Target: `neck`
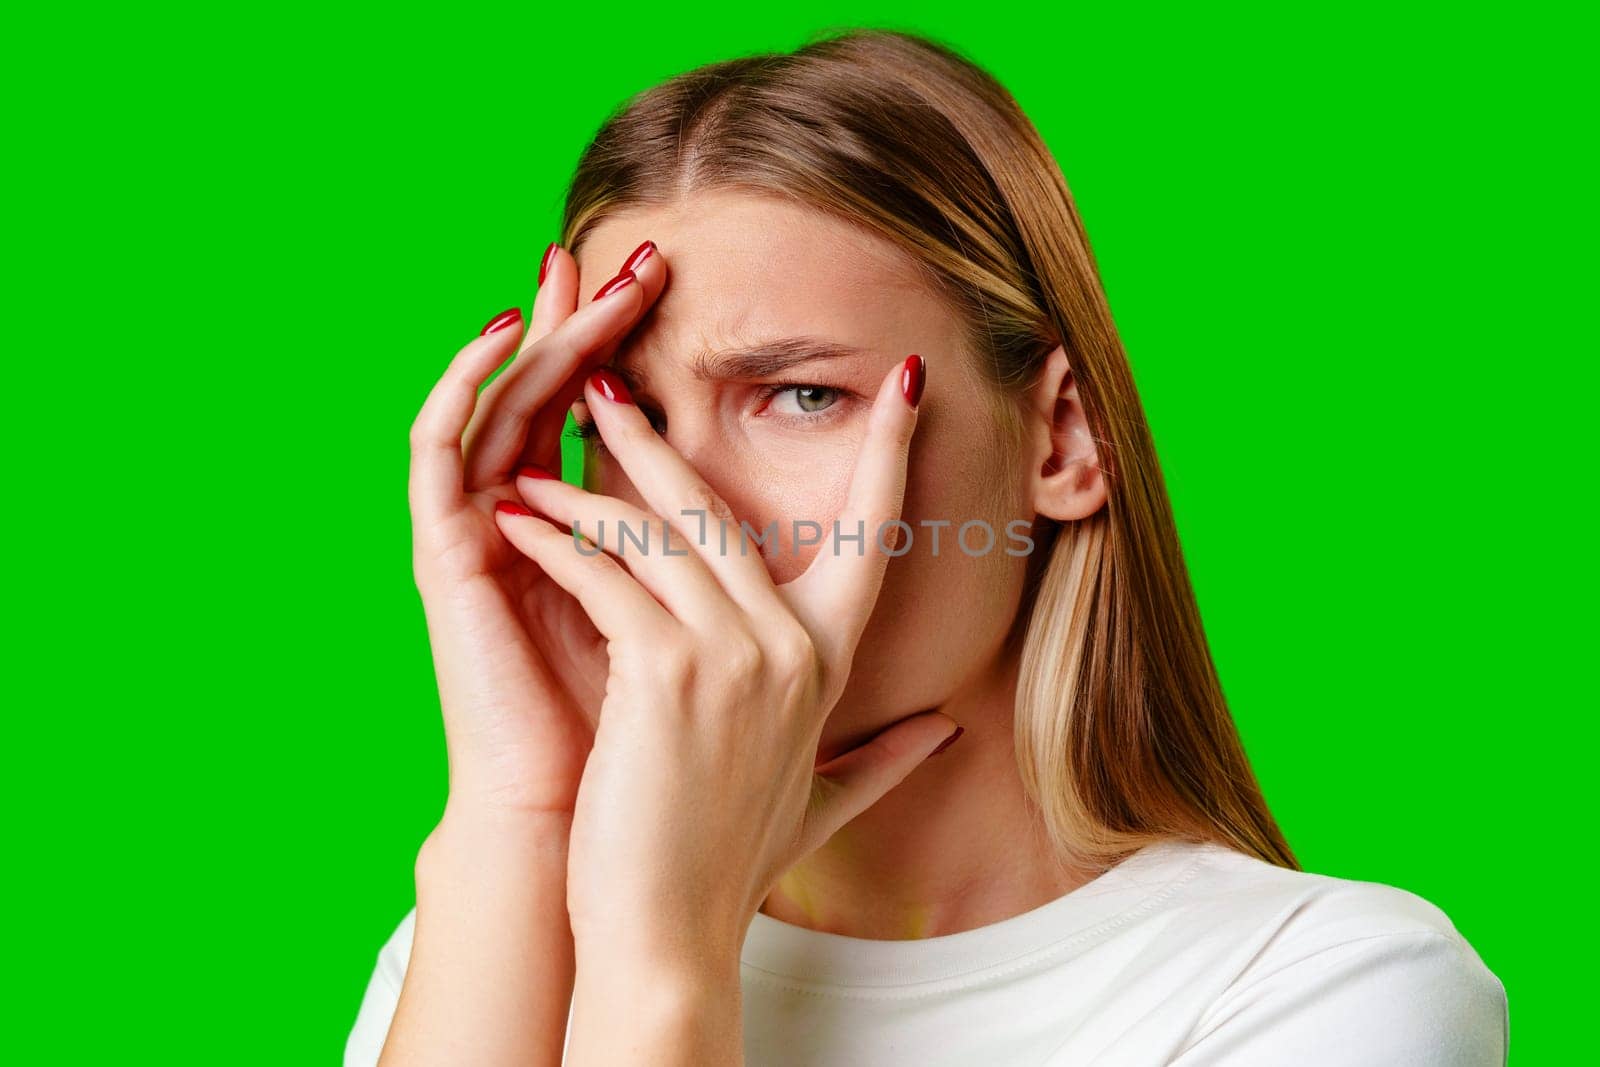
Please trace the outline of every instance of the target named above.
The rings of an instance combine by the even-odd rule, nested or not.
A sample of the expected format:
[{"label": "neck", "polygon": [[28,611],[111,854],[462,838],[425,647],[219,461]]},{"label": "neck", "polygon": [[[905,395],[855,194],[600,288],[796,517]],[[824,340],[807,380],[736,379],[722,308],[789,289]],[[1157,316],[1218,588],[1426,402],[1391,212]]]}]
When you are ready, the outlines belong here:
[{"label": "neck", "polygon": [[785,874],[760,906],[760,913],[802,927],[873,940],[901,940],[945,935],[997,922],[1050,902],[1090,880],[1090,874],[1065,870],[1052,859],[1038,811],[1026,795],[1016,764],[1013,736],[1018,657],[1003,654],[991,671],[938,708],[967,728],[960,742],[929,761]]}]

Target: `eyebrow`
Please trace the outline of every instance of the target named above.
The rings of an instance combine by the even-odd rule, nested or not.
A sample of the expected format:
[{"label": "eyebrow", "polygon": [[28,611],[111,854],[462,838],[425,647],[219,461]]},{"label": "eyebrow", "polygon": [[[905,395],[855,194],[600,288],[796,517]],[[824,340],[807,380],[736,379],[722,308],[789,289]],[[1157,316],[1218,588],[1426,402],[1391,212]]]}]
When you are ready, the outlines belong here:
[{"label": "eyebrow", "polygon": [[[710,381],[725,379],[758,378],[774,376],[795,365],[818,360],[859,358],[870,354],[870,350],[828,339],[809,336],[792,336],[772,339],[753,346],[716,350],[703,350],[694,354],[689,361],[689,371],[697,380]],[[641,367],[633,366],[623,370],[625,378],[642,390],[648,390],[648,376]]]}]

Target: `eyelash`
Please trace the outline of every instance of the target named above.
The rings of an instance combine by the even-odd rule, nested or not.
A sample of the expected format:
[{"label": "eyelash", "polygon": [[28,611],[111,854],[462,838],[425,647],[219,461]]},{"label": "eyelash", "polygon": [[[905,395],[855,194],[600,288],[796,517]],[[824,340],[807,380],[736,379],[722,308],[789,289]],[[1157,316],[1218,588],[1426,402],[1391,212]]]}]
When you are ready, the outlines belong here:
[{"label": "eyelash", "polygon": [[[776,417],[794,423],[815,423],[831,418],[844,400],[853,398],[854,394],[844,388],[811,381],[774,383],[762,388],[758,395],[763,402],[769,401],[775,395],[793,389],[807,388],[828,390],[836,395],[835,402],[821,411],[809,416],[784,414]],[[605,454],[606,450],[598,429],[593,419],[577,419],[574,415],[574,425],[565,433],[568,437],[590,443],[598,454]],[[650,419],[654,426],[656,420]]]}]

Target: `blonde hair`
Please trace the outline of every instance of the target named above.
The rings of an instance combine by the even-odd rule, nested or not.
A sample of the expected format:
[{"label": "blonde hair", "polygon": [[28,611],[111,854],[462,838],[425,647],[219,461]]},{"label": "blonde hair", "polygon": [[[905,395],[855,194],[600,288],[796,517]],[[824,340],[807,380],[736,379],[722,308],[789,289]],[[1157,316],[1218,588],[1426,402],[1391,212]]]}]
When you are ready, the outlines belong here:
[{"label": "blonde hair", "polygon": [[[1108,505],[1083,520],[1050,524],[1030,564],[1015,720],[1015,747],[1021,776],[1060,861],[1102,869],[1145,844],[1172,837],[1219,843],[1281,866],[1298,866],[1256,783],[1226,704],[1206,640],[1146,421],[1081,220],[1057,162],[1009,93],[987,73],[943,45],[905,33],[860,29],[813,40],[794,52],[733,59],[689,71],[639,95],[607,120],[581,158],[569,190],[561,240],[574,253],[599,221],[628,207],[670,204],[695,190],[738,189],[789,199],[859,225],[908,251],[967,324],[969,345],[1001,399],[1017,396],[1033,382],[1056,345],[1064,347],[1108,485]],[[1017,429],[1001,404],[1002,432]]]}]

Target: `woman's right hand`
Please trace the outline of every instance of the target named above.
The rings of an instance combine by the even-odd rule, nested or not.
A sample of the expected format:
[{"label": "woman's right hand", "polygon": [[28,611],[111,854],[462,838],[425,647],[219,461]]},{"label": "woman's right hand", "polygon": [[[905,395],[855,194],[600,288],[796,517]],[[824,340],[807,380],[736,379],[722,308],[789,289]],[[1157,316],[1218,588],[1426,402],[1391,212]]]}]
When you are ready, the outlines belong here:
[{"label": "woman's right hand", "polygon": [[[570,819],[585,761],[592,745],[607,669],[605,644],[575,600],[507,542],[492,516],[496,506],[521,505],[513,484],[518,468],[533,464],[559,478],[561,427],[591,368],[608,359],[667,283],[663,259],[647,241],[600,291],[606,294],[578,308],[577,264],[559,245],[548,252],[525,344],[520,313],[514,309],[492,319],[479,337],[461,349],[430,393],[412,425],[409,494],[413,528],[413,566],[427,621],[448,744],[450,784],[446,812],[468,817]],[[516,358],[480,395],[479,386],[516,349]]]},{"label": "woman's right hand", "polygon": [[582,608],[506,540],[493,518],[496,505],[521,501],[513,486],[520,465],[537,464],[558,475],[561,426],[591,367],[606,360],[663,290],[668,272],[649,243],[630,258],[633,281],[622,271],[600,291],[610,293],[578,307],[577,264],[559,247],[547,254],[527,336],[515,359],[480,393],[482,382],[519,347],[523,334],[521,314],[507,311],[458,353],[424,403],[412,426],[410,482],[414,572],[429,630],[449,752],[450,784],[444,818],[418,851],[416,920],[404,981],[380,1058],[383,1067],[459,1062],[466,1048],[475,1063],[560,1065],[576,966],[566,902],[567,853],[576,793],[592,744],[608,662],[604,645]]}]

